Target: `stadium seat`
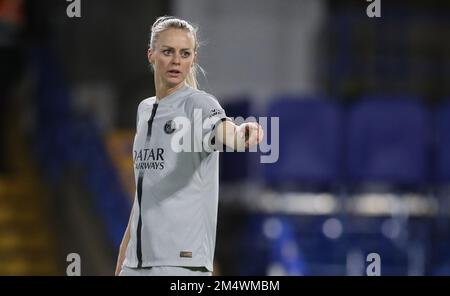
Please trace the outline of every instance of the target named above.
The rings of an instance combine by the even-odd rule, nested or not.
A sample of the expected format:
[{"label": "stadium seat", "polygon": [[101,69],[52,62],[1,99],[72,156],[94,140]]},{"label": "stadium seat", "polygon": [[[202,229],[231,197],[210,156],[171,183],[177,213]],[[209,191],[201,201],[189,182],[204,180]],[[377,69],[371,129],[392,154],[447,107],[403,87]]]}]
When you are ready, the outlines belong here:
[{"label": "stadium seat", "polygon": [[418,189],[428,181],[430,127],[429,116],[426,109],[417,101],[412,98],[382,97],[373,96],[364,98],[349,109],[347,128],[347,146],[346,161],[347,177],[350,185],[377,183],[395,187],[402,187]]},{"label": "stadium seat", "polygon": [[[265,183],[276,188],[297,187],[314,187],[329,187],[339,182],[341,169],[342,135],[342,125],[341,110],[339,106],[329,99],[318,97],[278,97],[268,107],[268,117],[279,117],[279,158],[277,162],[265,166]],[[269,133],[269,144],[271,136]],[[276,131],[271,130],[272,134]]]}]

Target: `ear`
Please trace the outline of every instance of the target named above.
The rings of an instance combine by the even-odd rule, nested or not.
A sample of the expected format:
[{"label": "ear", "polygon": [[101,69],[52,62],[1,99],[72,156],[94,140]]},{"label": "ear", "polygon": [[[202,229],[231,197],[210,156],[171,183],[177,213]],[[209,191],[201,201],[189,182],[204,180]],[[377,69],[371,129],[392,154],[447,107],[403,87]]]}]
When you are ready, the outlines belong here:
[{"label": "ear", "polygon": [[197,64],[198,59],[197,52],[195,52],[193,61],[193,65]]},{"label": "ear", "polygon": [[154,58],[153,51],[149,48],[147,53],[147,57],[150,64],[153,64],[154,62]]}]

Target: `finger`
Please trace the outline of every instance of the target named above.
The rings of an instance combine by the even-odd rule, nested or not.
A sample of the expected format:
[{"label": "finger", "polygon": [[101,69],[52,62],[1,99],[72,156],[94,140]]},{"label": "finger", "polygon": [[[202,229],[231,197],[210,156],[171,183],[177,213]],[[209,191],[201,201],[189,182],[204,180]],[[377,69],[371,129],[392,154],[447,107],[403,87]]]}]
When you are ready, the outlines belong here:
[{"label": "finger", "polygon": [[258,130],[258,143],[261,143],[264,137],[264,131],[261,126],[260,126]]},{"label": "finger", "polygon": [[238,132],[237,136],[241,139],[245,139],[244,138],[246,135],[246,130],[245,126],[242,126],[242,125],[238,127]]},{"label": "finger", "polygon": [[253,122],[249,122],[251,123],[246,123],[244,124],[245,134],[245,146],[248,147],[249,145],[253,145],[257,139],[257,136],[258,124]]},{"label": "finger", "polygon": [[255,141],[258,142],[260,137],[261,130],[261,126],[257,123],[253,123],[252,126],[252,131],[255,136]]},{"label": "finger", "polygon": [[256,130],[257,135],[257,139],[256,139],[258,143],[262,140],[262,137],[263,131],[260,125],[258,123],[257,128],[257,132]]},{"label": "finger", "polygon": [[251,145],[253,145],[257,143],[258,133],[257,134],[257,129],[253,128],[251,128],[250,131],[249,139],[246,142],[247,147]]},{"label": "finger", "polygon": [[247,124],[245,126],[245,139],[247,142],[250,136],[251,131],[251,127]]}]

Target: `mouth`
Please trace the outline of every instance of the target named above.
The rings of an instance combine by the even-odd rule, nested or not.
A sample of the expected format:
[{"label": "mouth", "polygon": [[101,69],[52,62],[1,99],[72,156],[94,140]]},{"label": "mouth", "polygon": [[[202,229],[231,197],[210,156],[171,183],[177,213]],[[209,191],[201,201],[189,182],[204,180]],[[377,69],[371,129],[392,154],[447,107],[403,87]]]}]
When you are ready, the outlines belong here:
[{"label": "mouth", "polygon": [[168,71],[170,77],[171,76],[177,76],[182,73],[178,70],[174,69],[173,69]]}]

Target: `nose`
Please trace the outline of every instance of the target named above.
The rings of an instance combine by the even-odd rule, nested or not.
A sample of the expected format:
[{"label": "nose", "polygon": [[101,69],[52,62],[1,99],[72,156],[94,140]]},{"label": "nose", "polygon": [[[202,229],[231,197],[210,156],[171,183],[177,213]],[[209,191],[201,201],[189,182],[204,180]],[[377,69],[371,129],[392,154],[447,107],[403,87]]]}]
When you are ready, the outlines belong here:
[{"label": "nose", "polygon": [[180,64],[180,55],[178,54],[174,54],[173,56],[172,63],[178,65]]}]

